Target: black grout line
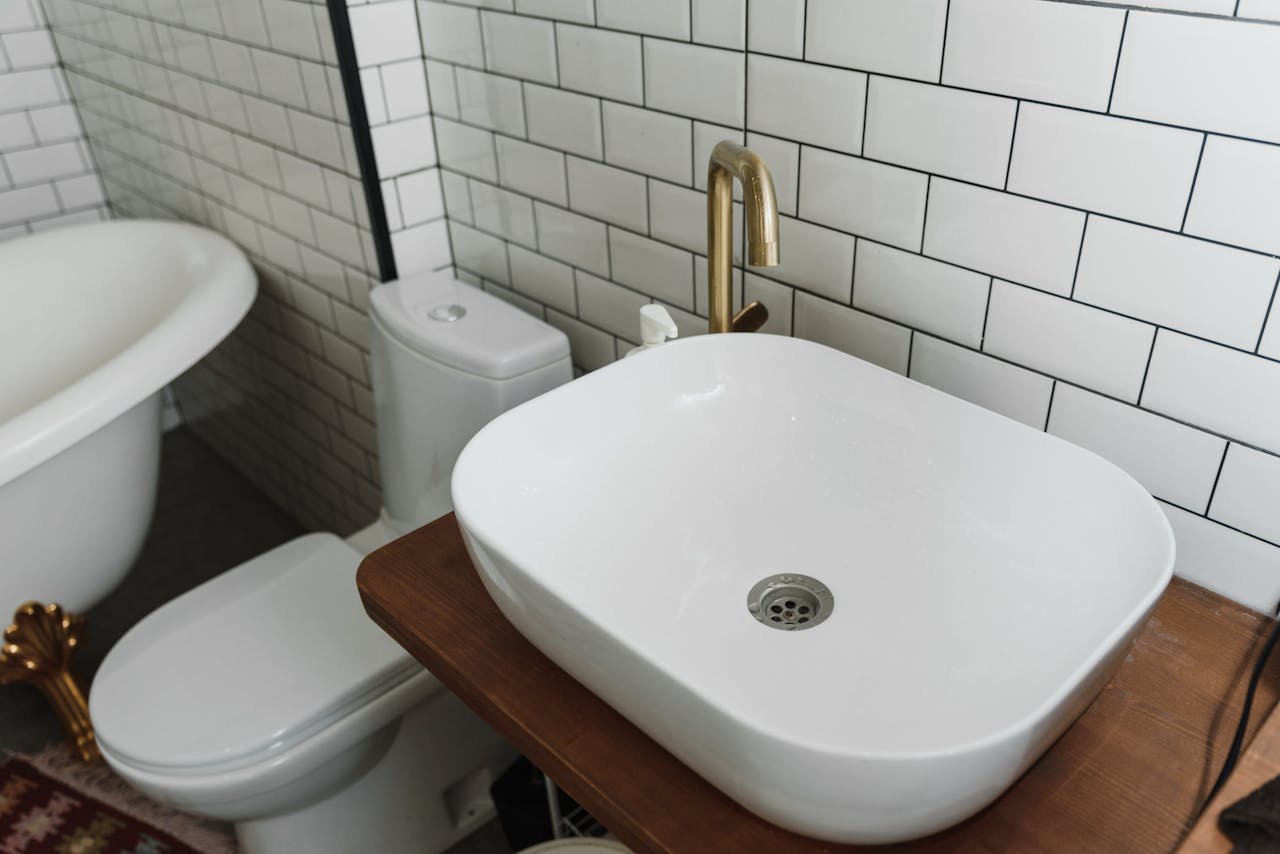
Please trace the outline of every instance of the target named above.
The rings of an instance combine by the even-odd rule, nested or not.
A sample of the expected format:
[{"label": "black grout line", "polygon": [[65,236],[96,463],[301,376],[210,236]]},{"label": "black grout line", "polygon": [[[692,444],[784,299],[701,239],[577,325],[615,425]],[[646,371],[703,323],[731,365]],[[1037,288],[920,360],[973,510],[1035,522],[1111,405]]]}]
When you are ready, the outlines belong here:
[{"label": "black grout line", "polygon": [[1017,130],[1020,116],[1021,99],[1015,102],[1015,112],[1012,127],[1008,158],[1006,165],[1006,172],[1002,189],[1004,192],[1008,192],[1009,183],[1016,141]]},{"label": "black grout line", "polygon": [[1227,441],[1224,446],[1222,454],[1205,507],[1204,516],[1208,519],[1208,515],[1212,508],[1213,502],[1221,477],[1231,445],[1231,441]]},{"label": "black grout line", "polygon": [[944,14],[944,26],[942,42],[942,47],[940,52],[938,78],[938,82],[941,86],[945,69],[945,62],[946,48],[949,32],[949,28],[950,6],[951,0],[947,0],[947,5]]},{"label": "black grout line", "polygon": [[1083,255],[1083,251],[1087,237],[1087,229],[1091,218],[1091,214],[1086,214],[1082,229],[1081,237],[1070,287],[1068,297],[1074,300],[1074,296],[1077,284],[1079,271]]},{"label": "black grout line", "polygon": [[870,95],[870,84],[872,75],[867,73],[864,83],[864,106],[862,122],[860,143],[858,152],[859,156],[865,156],[866,148],[867,124],[868,126]]},{"label": "black grout line", "polygon": [[1152,331],[1152,340],[1137,397],[1136,404],[1140,409],[1146,385],[1148,380],[1156,346],[1159,336],[1160,329],[1158,327]]},{"label": "black grout line", "polygon": [[1044,425],[1041,432],[1048,433],[1057,388],[1059,381],[1055,378],[1051,383],[1048,404],[1046,408]]},{"label": "black grout line", "polygon": [[933,176],[929,175],[926,181],[926,187],[925,200],[922,212],[921,223],[921,231],[920,244],[918,252],[923,256],[924,250],[925,237],[927,230],[929,203],[931,195],[932,181]]},{"label": "black grout line", "polygon": [[1259,333],[1257,342],[1252,353],[1260,355],[1260,349],[1270,318],[1276,302],[1277,289],[1280,289],[1280,276],[1278,276],[1276,282],[1273,286],[1272,292],[1263,320]]},{"label": "black grout line", "polygon": [[979,351],[983,351],[990,314],[992,295],[994,288],[994,277],[988,277],[987,294],[984,311],[982,328],[980,334],[978,347],[976,349]]},{"label": "black grout line", "polygon": [[1185,233],[1186,224],[1193,198],[1198,177],[1207,143],[1208,134],[1203,134],[1202,140],[1191,182],[1188,191],[1187,200],[1178,230],[1179,233]]},{"label": "black grout line", "polygon": [[1117,49],[1116,59],[1113,68],[1113,74],[1106,107],[1105,112],[1110,114],[1114,94],[1118,79],[1120,66],[1129,18],[1129,12],[1127,9],[1124,14],[1119,42]]}]

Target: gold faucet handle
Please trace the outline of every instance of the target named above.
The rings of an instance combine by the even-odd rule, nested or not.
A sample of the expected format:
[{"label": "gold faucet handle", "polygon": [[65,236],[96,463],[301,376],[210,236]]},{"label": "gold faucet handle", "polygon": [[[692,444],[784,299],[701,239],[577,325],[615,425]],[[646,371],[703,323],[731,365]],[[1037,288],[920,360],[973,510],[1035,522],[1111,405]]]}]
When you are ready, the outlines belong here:
[{"label": "gold faucet handle", "polygon": [[731,332],[755,332],[765,325],[769,318],[768,309],[758,301],[753,301],[732,317],[731,324]]}]

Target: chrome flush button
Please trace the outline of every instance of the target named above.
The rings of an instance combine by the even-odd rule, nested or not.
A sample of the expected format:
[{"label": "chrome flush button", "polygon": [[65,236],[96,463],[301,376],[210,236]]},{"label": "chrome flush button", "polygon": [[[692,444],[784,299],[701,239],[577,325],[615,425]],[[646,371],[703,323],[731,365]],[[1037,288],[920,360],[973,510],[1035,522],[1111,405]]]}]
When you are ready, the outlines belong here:
[{"label": "chrome flush button", "polygon": [[433,307],[428,314],[429,318],[436,321],[452,323],[464,317],[467,312],[464,306],[457,304],[448,304]]}]

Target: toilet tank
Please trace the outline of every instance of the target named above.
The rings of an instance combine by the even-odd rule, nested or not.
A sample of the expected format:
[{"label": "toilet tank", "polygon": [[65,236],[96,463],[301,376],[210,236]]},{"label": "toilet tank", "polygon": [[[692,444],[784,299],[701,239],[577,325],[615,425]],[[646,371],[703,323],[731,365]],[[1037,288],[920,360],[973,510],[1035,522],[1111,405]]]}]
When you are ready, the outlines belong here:
[{"label": "toilet tank", "polygon": [[405,533],[451,511],[450,481],[453,466],[463,447],[480,428],[501,413],[571,379],[572,373],[568,340],[561,331],[503,301],[444,273],[426,273],[379,285],[370,294],[372,368],[385,521],[399,533]]}]

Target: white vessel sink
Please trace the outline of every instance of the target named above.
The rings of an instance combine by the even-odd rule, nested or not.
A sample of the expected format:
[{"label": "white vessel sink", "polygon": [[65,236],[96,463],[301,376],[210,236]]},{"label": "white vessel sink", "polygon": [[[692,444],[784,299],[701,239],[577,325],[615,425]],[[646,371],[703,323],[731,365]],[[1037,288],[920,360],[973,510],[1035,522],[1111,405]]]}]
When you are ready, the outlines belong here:
[{"label": "white vessel sink", "polygon": [[[1090,452],[821,345],[778,336],[731,334],[682,340],[592,373],[497,418],[468,444],[454,470],[453,498],[468,547],[489,592],[506,616],[538,648],[718,788],[750,810],[790,830],[831,841],[877,843],[923,836],[960,821],[995,799],[1054,741],[1105,684],[1171,577],[1175,546],[1169,526],[1152,498],[1126,474]],[[763,622],[748,607],[748,592],[764,578],[785,573],[817,580],[834,598],[825,614],[794,589]]]}]

